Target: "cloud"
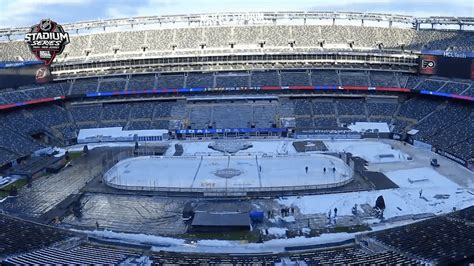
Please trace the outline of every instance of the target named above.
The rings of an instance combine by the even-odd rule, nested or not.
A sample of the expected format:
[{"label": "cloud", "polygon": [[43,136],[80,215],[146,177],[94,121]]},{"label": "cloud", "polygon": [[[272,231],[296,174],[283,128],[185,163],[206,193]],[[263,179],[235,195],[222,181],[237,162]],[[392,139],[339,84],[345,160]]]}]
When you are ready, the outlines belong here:
[{"label": "cloud", "polygon": [[39,1],[35,0],[13,0],[15,1],[0,0],[0,6],[3,11],[0,17],[0,27],[30,26],[32,24],[39,22],[40,19],[45,18],[49,18],[57,12],[54,11],[58,8],[66,6],[75,6],[87,4],[91,2],[91,0],[43,0]]}]

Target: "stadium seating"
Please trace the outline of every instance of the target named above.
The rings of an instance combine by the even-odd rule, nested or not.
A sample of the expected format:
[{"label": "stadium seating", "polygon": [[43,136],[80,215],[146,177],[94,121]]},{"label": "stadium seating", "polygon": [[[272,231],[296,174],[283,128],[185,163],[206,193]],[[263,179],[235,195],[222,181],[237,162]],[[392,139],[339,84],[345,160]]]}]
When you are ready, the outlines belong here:
[{"label": "stadium seating", "polygon": [[210,73],[189,73],[186,79],[186,86],[184,86],[190,88],[201,87],[213,87],[214,85],[214,76]]},{"label": "stadium seating", "polygon": [[[412,128],[421,130],[415,139],[427,142],[438,148],[456,154],[465,159],[473,157],[469,149],[473,145],[466,136],[470,136],[469,117],[470,112],[468,107],[461,108],[459,104],[446,106],[445,101],[438,98],[413,97],[400,104],[395,100],[383,100],[367,97],[357,99],[352,98],[280,99],[277,105],[269,103],[234,104],[227,110],[214,102],[208,107],[204,104],[193,106],[184,102],[149,102],[81,105],[74,104],[61,107],[56,105],[50,106],[32,107],[20,114],[8,114],[3,122],[10,129],[19,129],[18,136],[22,148],[13,148],[7,142],[0,146],[5,152],[3,163],[16,156],[22,156],[43,146],[30,138],[32,134],[44,132],[68,143],[76,137],[80,128],[114,126],[121,126],[127,129],[170,128],[170,120],[189,121],[184,125],[194,128],[237,126],[242,127],[270,127],[278,123],[278,117],[296,117],[296,127],[334,127],[338,125],[364,121],[387,122],[395,133],[403,133]],[[12,103],[46,97],[104,91],[138,90],[160,88],[245,86],[303,85],[347,85],[396,86],[400,85],[420,90],[430,90],[470,94],[471,82],[434,77],[427,78],[419,76],[381,72],[318,70],[314,69],[309,71],[270,71],[195,73],[148,75],[119,76],[107,78],[76,79],[71,82],[58,82],[41,86],[28,86],[15,90],[3,90],[0,94],[0,101],[4,103]],[[434,137],[435,128],[441,132]],[[237,121],[228,121],[231,116]],[[240,105],[243,110],[238,110]],[[235,113],[241,114],[235,117]]]},{"label": "stadium seating", "polygon": [[[250,127],[250,123],[252,120],[253,111],[252,110],[252,106],[246,105],[234,104],[236,105],[218,105],[214,106],[213,111],[213,118],[214,128],[243,128]],[[231,117],[233,119],[227,119]]]},{"label": "stadium seating", "polygon": [[[0,140],[0,146],[3,150],[7,150],[10,155],[8,157],[15,153],[17,158],[28,155],[37,150],[43,148],[43,146],[36,142],[32,139],[23,135],[16,134],[15,132],[3,126],[0,130],[1,137]],[[9,161],[5,161],[1,163],[5,163]]]},{"label": "stadium seating", "polygon": [[0,214],[0,256],[16,254],[40,249],[51,245],[57,242],[62,241],[75,236],[74,234],[67,231],[31,222],[5,215]]},{"label": "stadium seating", "polygon": [[308,72],[304,71],[305,72],[281,72],[281,82],[282,86],[308,86],[310,85],[309,80],[309,76]]},{"label": "stadium seating", "polygon": [[169,75],[162,74],[157,77],[157,88],[183,88],[184,84],[185,76],[181,74],[177,74]]},{"label": "stadium seating", "polygon": [[140,257],[140,255],[132,251],[102,246],[85,244],[68,250],[64,250],[59,248],[46,248],[10,258],[4,261],[7,265],[12,264],[41,264],[45,265],[64,264],[90,264],[113,265],[117,265],[123,262],[128,258],[133,257]]},{"label": "stadium seating", "polygon": [[[320,40],[324,43],[324,47],[328,49],[344,50],[361,49],[379,49],[379,43],[386,50],[400,50],[403,43],[405,49],[418,51],[422,49],[437,50],[444,50],[451,48],[457,51],[473,51],[472,33],[465,31],[420,30],[404,28],[394,28],[333,25],[266,25],[261,26],[204,27],[160,29],[141,31],[127,31],[127,35],[114,32],[105,32],[86,35],[78,35],[72,34],[70,43],[65,49],[64,53],[58,57],[58,61],[68,60],[77,62],[86,60],[106,60],[114,58],[114,52],[120,58],[128,58],[140,56],[144,54],[160,56],[174,52],[186,54],[199,54],[204,44],[205,50],[224,51],[229,48],[232,42],[235,51],[242,51],[250,49],[260,49],[259,43],[264,45],[264,49],[288,49],[291,41],[295,48],[321,48]],[[16,41],[0,43],[1,49],[5,51],[1,53],[0,61],[21,61],[34,59],[24,42]],[[348,44],[352,42],[352,49]]]},{"label": "stadium seating", "polygon": [[367,108],[369,116],[389,116],[389,117],[393,116],[398,107],[398,103],[388,102],[368,102],[367,104]]},{"label": "stadium seating", "polygon": [[[201,43],[205,43],[207,49],[208,48],[221,48],[228,47],[231,40],[231,34],[232,28],[230,27],[210,27],[212,28],[207,28],[203,31],[204,37],[204,38]],[[222,36],[226,36],[228,38],[222,38]],[[196,41],[197,44],[199,44],[199,41]]]},{"label": "stadium seating", "polygon": [[198,261],[203,264],[238,265],[250,265],[254,264],[263,265],[274,265],[277,263],[286,263],[281,265],[287,265],[291,263],[307,265],[349,264],[369,264],[373,265],[378,264],[419,264],[417,260],[410,259],[400,254],[390,251],[370,254],[356,247],[348,247],[346,248],[338,248],[315,251],[306,251],[301,254],[285,254],[263,255],[258,254],[250,256],[234,254],[207,254],[197,253],[184,255],[176,252],[155,252],[152,257],[154,262],[165,265],[186,265]]},{"label": "stadium seating", "polygon": [[127,90],[129,91],[150,90],[154,89],[156,80],[155,75],[133,75],[129,80]]},{"label": "stadium seating", "polygon": [[474,248],[472,242],[474,238],[474,231],[471,224],[474,220],[474,206],[448,215],[425,220],[407,225],[368,234],[368,236],[376,241],[394,249],[417,258],[436,264],[442,264],[451,263],[464,260],[468,257],[474,256]]},{"label": "stadium seating", "polygon": [[153,102],[141,102],[137,103],[132,103],[130,108],[131,108],[130,118],[133,119],[151,119],[153,116],[155,103]]},{"label": "stadium seating", "polygon": [[423,81],[416,87],[417,90],[421,90],[438,91],[446,82],[434,80],[427,79]]},{"label": "stadium seating", "polygon": [[142,48],[144,44],[146,32],[144,31],[132,31],[127,34],[128,35],[118,34],[118,38],[117,43],[120,48],[119,50],[121,53],[126,52],[133,52],[138,50]]},{"label": "stadium seating", "polygon": [[407,79],[406,83],[400,84],[406,88],[415,89],[416,89],[418,85],[422,82],[424,78],[422,76],[412,75],[407,75]]},{"label": "stadium seating", "polygon": [[311,74],[311,81],[313,86],[322,85],[334,85],[339,86],[340,84],[339,77],[338,79],[338,74],[333,70],[313,70]]},{"label": "stadium seating", "polygon": [[128,126],[124,129],[129,130],[141,130],[152,129],[151,126],[151,121],[129,121]]},{"label": "stadium seating", "polygon": [[363,72],[341,72],[340,75],[342,86],[368,86],[369,84],[368,85],[369,80],[367,75]]},{"label": "stadium seating", "polygon": [[[465,94],[466,95],[474,95],[468,91],[467,90],[470,86],[470,84],[453,82],[447,82],[444,86],[439,89],[439,91],[443,92],[456,94],[461,95]],[[468,93],[463,93],[466,91]]]},{"label": "stadium seating", "polygon": [[26,43],[22,41],[18,42],[14,41],[10,42],[4,42],[0,43],[0,61],[26,61],[35,60],[34,56],[30,51]]},{"label": "stadium seating", "polygon": [[334,118],[328,117],[314,117],[313,119],[315,128],[316,127],[327,128],[333,128],[337,127],[337,122],[335,116]]},{"label": "stadium seating", "polygon": [[193,128],[200,129],[208,128],[208,126],[212,125],[212,116],[213,108],[210,106],[199,106],[191,108],[190,113],[190,124]]},{"label": "stadium seating", "polygon": [[98,122],[98,121],[101,116],[101,105],[83,105],[79,106],[74,106],[70,108],[71,113],[73,117],[76,122]]},{"label": "stadium seating", "polygon": [[96,92],[98,88],[99,84],[97,79],[93,78],[95,79],[76,79],[73,84],[71,90],[71,94],[83,94],[87,93]]},{"label": "stadium seating", "polygon": [[339,115],[365,115],[365,107],[363,101],[359,99],[340,99],[336,102],[337,110]]},{"label": "stadium seating", "polygon": [[280,86],[278,71],[266,71],[262,72],[256,71],[252,71],[251,74],[251,86]]},{"label": "stadium seating", "polygon": [[371,86],[380,87],[400,87],[399,82],[397,78],[393,72],[370,72],[370,78]]},{"label": "stadium seating", "polygon": [[102,110],[102,121],[113,120],[126,120],[129,118],[130,112],[130,105],[128,104],[104,104]]},{"label": "stadium seating", "polygon": [[277,106],[275,105],[270,105],[264,104],[266,105],[254,105],[253,110],[253,125],[257,128],[271,128],[275,122],[276,115],[277,109],[276,111]]},{"label": "stadium seating", "polygon": [[416,119],[418,120],[424,117],[435,110],[438,106],[440,102],[433,99],[418,98],[414,98],[405,102],[400,110],[400,111],[399,115],[408,118]]},{"label": "stadium seating", "polygon": [[236,72],[235,73],[223,74],[216,75],[216,87],[249,87],[250,78],[248,73],[244,73]]},{"label": "stadium seating", "polygon": [[116,91],[124,91],[126,86],[127,80],[124,78],[105,78],[99,81],[99,91],[107,92]]},{"label": "stadium seating", "polygon": [[174,36],[173,38],[174,30],[172,29],[165,29],[161,30],[154,30],[146,31],[146,45],[150,51],[157,51],[170,50],[171,48],[171,44],[174,44]]},{"label": "stadium seating", "polygon": [[299,99],[294,101],[294,114],[297,115],[307,115],[311,116],[312,114],[311,105],[311,101],[309,100],[299,100]]},{"label": "stadium seating", "polygon": [[335,106],[331,99],[330,101],[317,100],[313,100],[312,102],[312,106],[313,114],[316,115],[335,115]]},{"label": "stadium seating", "polygon": [[30,100],[28,96],[22,91],[4,91],[4,92],[0,94],[0,99],[4,104],[7,103],[16,103],[24,101]]}]

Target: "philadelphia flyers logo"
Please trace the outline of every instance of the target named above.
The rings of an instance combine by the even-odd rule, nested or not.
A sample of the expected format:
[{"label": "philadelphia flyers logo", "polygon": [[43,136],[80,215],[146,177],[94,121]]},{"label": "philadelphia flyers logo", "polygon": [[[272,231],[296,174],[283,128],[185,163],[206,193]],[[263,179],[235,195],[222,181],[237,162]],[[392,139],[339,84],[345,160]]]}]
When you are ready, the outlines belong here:
[{"label": "philadelphia flyers logo", "polygon": [[422,63],[422,68],[425,69],[429,68],[431,69],[435,68],[435,62],[431,60],[423,60]]}]

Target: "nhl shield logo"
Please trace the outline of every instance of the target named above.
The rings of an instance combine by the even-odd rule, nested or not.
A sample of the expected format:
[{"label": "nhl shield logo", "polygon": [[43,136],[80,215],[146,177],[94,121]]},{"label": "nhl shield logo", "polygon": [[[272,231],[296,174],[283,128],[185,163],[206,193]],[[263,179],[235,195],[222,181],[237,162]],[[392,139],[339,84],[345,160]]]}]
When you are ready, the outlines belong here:
[{"label": "nhl shield logo", "polygon": [[25,41],[28,45],[31,51],[35,56],[39,60],[43,61],[46,65],[50,65],[56,56],[61,54],[66,46],[70,41],[68,33],[64,31],[63,27],[55,22],[49,19],[42,19],[40,23],[31,27],[30,32],[26,34]]}]

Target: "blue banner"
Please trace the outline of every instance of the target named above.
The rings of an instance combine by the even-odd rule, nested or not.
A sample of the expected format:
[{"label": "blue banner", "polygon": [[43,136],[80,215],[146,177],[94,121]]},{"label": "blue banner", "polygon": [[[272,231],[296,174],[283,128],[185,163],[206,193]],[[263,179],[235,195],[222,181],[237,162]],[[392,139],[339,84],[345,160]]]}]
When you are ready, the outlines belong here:
[{"label": "blue banner", "polygon": [[263,133],[277,133],[286,132],[289,130],[286,128],[223,128],[221,129],[189,129],[175,130],[176,134],[205,134],[226,133],[258,133],[256,132]]},{"label": "blue banner", "polygon": [[7,68],[22,67],[26,66],[33,65],[43,64],[43,62],[39,61],[20,61],[16,62],[0,62],[0,68]]}]

